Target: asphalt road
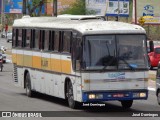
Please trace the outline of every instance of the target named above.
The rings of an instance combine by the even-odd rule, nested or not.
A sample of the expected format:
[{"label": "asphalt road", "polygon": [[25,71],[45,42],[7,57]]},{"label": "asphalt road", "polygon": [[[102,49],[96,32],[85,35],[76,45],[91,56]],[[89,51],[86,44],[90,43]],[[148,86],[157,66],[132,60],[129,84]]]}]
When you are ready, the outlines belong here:
[{"label": "asphalt road", "polygon": [[[122,109],[120,102],[116,101],[108,102],[105,103],[105,107],[81,107],[78,109],[74,110],[69,108],[65,100],[60,99],[53,97],[41,94],[37,94],[34,98],[30,98],[26,96],[24,88],[20,88],[14,85],[12,77],[12,73],[13,69],[12,67],[12,63],[7,63],[5,64],[4,65],[4,71],[0,73],[0,110],[1,112],[8,111],[8,112],[12,111],[16,111],[20,112],[25,111],[37,111],[41,113],[43,117],[43,115],[49,114],[52,116],[56,116],[58,117],[49,118],[49,117],[40,119],[57,119],[68,119],[73,120],[76,116],[79,120],[83,119],[90,120],[100,120],[98,119],[112,120],[116,119],[121,120],[135,119],[144,120],[148,119],[155,120],[159,120],[160,116],[160,107],[157,103],[155,93],[155,91],[149,91],[149,95],[148,100],[142,100],[134,101],[133,105],[130,109],[126,110]],[[142,117],[132,117],[132,113],[136,113],[138,115],[142,113],[143,114],[159,114],[159,117],[146,117],[148,118]],[[6,43],[5,39],[0,39],[0,45],[7,46],[8,48],[11,47],[11,43]],[[29,118],[32,119],[36,120],[35,119],[39,120],[40,118]],[[51,111],[46,113],[41,111]],[[16,120],[19,118],[13,118]]]},{"label": "asphalt road", "polygon": [[[134,101],[133,105],[131,109],[127,110],[122,109],[120,102],[115,101],[110,102],[106,102],[106,106],[104,107],[80,107],[79,109],[75,110],[68,108],[66,101],[53,97],[41,94],[37,94],[34,98],[28,98],[25,94],[25,90],[16,86],[13,84],[12,75],[12,63],[8,63],[4,65],[4,71],[0,73],[0,111],[71,111],[69,112],[52,112],[57,114],[57,116],[72,116],[76,117],[91,116],[95,116],[93,119],[97,116],[99,117],[102,116],[107,117],[107,118],[111,116],[130,116],[132,113],[148,111],[160,111],[160,107],[157,103],[155,93],[154,91],[150,91],[148,100],[142,100]],[[91,119],[87,117],[86,119]],[[113,117],[109,118],[112,119],[112,118]]]}]

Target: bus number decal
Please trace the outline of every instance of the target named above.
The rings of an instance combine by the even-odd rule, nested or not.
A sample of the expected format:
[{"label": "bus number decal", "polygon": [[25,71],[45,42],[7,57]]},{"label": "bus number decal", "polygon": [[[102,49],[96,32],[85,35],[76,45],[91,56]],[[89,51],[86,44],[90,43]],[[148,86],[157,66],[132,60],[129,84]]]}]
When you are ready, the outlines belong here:
[{"label": "bus number decal", "polygon": [[46,59],[42,59],[41,62],[41,66],[44,67],[48,67],[48,60]]}]

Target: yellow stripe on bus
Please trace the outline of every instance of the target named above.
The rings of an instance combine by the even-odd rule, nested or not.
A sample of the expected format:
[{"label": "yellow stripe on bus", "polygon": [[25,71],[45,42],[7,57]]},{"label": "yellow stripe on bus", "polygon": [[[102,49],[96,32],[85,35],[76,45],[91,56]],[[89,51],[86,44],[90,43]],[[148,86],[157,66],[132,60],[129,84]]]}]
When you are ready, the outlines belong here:
[{"label": "yellow stripe on bus", "polygon": [[24,62],[23,65],[25,66],[32,67],[32,56],[27,55],[23,55],[25,56],[22,58],[24,58]]},{"label": "yellow stripe on bus", "polygon": [[71,72],[71,61],[61,60],[62,67],[62,71],[63,73],[67,73],[70,74]]},{"label": "yellow stripe on bus", "polygon": [[17,54],[17,60],[16,58],[17,62],[17,65],[22,65],[23,67],[23,55],[21,54]]},{"label": "yellow stripe on bus", "polygon": [[33,56],[32,59],[32,67],[35,68],[41,69],[41,57],[37,56]]},{"label": "yellow stripe on bus", "polygon": [[57,59],[51,59],[51,69],[52,71],[61,72],[61,60]]},{"label": "yellow stripe on bus", "polygon": [[71,74],[71,61],[65,60],[55,59],[51,58],[47,58],[36,56],[25,55],[19,54],[12,54],[12,58],[13,62],[14,63],[21,66],[26,66],[39,69],[52,71],[56,72],[60,72],[68,74]]},{"label": "yellow stripe on bus", "polygon": [[16,54],[12,54],[12,63],[16,63],[17,61],[17,56],[16,58],[17,55]]}]

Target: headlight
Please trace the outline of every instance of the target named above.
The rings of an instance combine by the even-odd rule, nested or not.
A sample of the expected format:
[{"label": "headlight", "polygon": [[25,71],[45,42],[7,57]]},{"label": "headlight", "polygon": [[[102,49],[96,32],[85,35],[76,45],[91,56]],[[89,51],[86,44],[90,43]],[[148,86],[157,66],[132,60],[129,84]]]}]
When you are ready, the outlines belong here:
[{"label": "headlight", "polygon": [[95,99],[95,94],[89,94],[89,99]]},{"label": "headlight", "polygon": [[146,93],[140,93],[140,97],[146,97]]},{"label": "headlight", "polygon": [[135,98],[139,98],[140,97],[141,98],[146,97],[146,93],[144,92],[140,93],[133,93],[133,97]]},{"label": "headlight", "polygon": [[103,94],[89,94],[88,98],[89,96],[89,99],[103,99]]}]

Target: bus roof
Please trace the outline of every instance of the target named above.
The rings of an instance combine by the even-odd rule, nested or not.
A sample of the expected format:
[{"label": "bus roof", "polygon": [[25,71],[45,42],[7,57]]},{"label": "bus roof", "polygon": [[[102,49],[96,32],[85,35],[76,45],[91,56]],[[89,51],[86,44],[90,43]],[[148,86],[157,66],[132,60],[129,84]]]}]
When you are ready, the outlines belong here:
[{"label": "bus roof", "polygon": [[[120,22],[114,21],[105,21],[101,19],[87,19],[88,18],[87,16],[84,20],[85,16],[83,16],[83,19],[79,19],[74,20],[69,17],[33,17],[25,16],[21,19],[18,19],[14,21],[13,27],[24,28],[35,28],[33,29],[40,28],[46,28],[53,29],[51,28],[58,29],[71,29],[76,30],[83,34],[119,34],[134,33],[132,34],[140,33],[144,34],[146,33],[144,29],[140,26],[132,24]],[[94,16],[90,16],[92,17],[94,18]],[[78,16],[76,17],[78,18]]]},{"label": "bus roof", "polygon": [[63,14],[64,15],[59,15],[56,17],[61,18],[68,18],[72,20],[77,20],[90,19],[94,19],[98,18],[98,16],[90,15],[75,15]]}]

